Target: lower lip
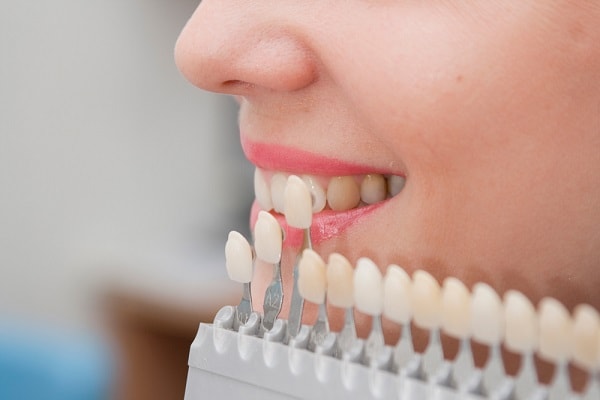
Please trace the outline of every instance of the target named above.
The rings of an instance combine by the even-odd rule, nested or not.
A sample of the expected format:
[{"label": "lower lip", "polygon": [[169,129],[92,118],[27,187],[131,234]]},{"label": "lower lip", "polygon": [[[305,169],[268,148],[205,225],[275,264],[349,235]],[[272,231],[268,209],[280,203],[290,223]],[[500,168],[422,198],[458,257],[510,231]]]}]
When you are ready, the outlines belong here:
[{"label": "lower lip", "polygon": [[[358,223],[364,217],[374,212],[388,202],[386,201],[379,203],[346,211],[339,212],[328,210],[313,215],[313,222],[311,226],[311,236],[312,244],[315,245],[339,235],[349,228]],[[272,214],[275,216],[285,233],[284,247],[300,247],[303,241],[303,230],[288,226],[284,216],[281,214]],[[250,226],[253,228],[256,222],[260,208],[256,200],[252,206],[250,222]]]}]

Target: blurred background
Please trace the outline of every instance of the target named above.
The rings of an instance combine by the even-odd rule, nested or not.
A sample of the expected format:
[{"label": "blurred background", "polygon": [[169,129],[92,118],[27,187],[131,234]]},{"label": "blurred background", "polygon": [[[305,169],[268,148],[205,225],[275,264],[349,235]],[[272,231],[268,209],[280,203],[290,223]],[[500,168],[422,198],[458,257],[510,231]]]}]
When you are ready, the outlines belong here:
[{"label": "blurred background", "polygon": [[0,399],[37,399],[183,399],[188,350],[200,321],[210,320],[219,307],[238,300],[239,288],[226,280],[223,251],[228,230],[235,229],[246,233],[252,190],[252,168],[243,160],[236,128],[236,107],[230,99],[201,92],[182,79],[173,62],[173,47],[178,34],[199,0],[56,0],[52,2],[2,1],[0,12]]}]

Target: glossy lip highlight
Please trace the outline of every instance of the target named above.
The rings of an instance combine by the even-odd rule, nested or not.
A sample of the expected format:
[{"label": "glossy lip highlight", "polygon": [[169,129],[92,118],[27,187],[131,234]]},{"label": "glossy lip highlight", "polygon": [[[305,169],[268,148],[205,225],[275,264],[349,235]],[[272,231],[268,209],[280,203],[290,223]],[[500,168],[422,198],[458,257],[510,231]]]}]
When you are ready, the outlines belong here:
[{"label": "glossy lip highlight", "polygon": [[[247,159],[252,163],[262,169],[285,172],[330,176],[356,175],[372,173],[387,174],[392,173],[389,171],[383,171],[364,165],[359,165],[346,162],[333,158],[319,155],[306,151],[275,144],[268,144],[250,141],[242,133],[241,138],[242,148]],[[394,175],[404,176],[403,173],[393,172]]]}]

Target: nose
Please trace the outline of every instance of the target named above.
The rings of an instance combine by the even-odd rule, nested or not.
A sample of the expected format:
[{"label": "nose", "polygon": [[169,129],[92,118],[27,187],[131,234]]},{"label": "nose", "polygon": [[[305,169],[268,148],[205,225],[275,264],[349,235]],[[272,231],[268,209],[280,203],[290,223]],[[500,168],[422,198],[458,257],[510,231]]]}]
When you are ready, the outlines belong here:
[{"label": "nose", "polygon": [[278,5],[274,3],[272,7],[256,6],[262,2],[256,2],[229,0],[203,0],[198,7],[184,28],[176,44],[175,55],[176,64],[183,75],[196,86],[209,91],[238,95],[249,95],[265,90],[281,92],[286,91],[297,91],[316,81],[317,75],[316,63],[307,44],[295,30],[281,22],[290,19],[275,15]]}]

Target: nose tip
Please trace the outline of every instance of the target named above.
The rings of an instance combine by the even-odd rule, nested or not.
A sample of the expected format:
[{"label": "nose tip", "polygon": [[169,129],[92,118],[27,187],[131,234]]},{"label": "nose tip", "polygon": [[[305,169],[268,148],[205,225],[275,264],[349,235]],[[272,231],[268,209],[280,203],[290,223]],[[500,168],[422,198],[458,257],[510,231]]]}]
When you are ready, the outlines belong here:
[{"label": "nose tip", "polygon": [[224,10],[221,0],[204,0],[184,28],[178,39],[175,50],[176,64],[183,75],[196,86],[209,91],[238,95],[248,95],[263,89],[280,92],[300,90],[315,81],[317,77],[317,69],[308,47],[298,36],[278,25],[275,18],[270,19],[263,7],[260,14],[249,15],[252,10],[243,9],[242,4],[253,4],[244,2],[235,10]]}]

